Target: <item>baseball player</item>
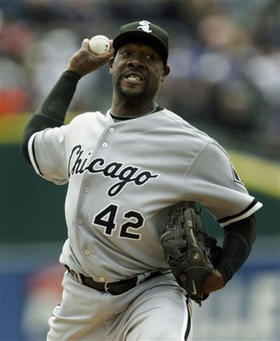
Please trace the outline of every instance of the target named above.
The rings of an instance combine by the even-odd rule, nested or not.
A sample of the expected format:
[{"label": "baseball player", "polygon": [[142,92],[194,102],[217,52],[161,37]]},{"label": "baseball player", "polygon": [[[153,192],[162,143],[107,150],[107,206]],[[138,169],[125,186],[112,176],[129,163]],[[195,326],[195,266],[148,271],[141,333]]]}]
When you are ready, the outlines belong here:
[{"label": "baseball player", "polygon": [[[112,49],[107,53],[97,55],[90,51],[88,38],[83,41],[81,47],[73,56],[64,72],[40,108],[33,116],[26,127],[22,145],[23,153],[38,175],[59,185],[68,184],[65,206],[65,212],[68,234],[59,260],[66,268],[63,283],[62,303],[56,307],[49,321],[50,329],[46,340],[116,341],[149,340],[191,340],[191,318],[184,290],[175,280],[165,259],[160,237],[173,206],[179,202],[197,202],[207,209],[225,230],[223,249],[218,265],[206,278],[203,289],[208,294],[223,287],[246,260],[255,238],[255,224],[254,213],[263,205],[249,195],[233,167],[226,152],[215,140],[192,126],[173,112],[157,104],[157,96],[160,86],[169,73],[168,58],[168,34],[161,27],[144,20],[123,25],[112,43]],[[76,117],[68,124],[64,126],[64,118],[80,78],[98,69],[108,63],[113,86],[112,103],[107,112],[87,112]]]}]

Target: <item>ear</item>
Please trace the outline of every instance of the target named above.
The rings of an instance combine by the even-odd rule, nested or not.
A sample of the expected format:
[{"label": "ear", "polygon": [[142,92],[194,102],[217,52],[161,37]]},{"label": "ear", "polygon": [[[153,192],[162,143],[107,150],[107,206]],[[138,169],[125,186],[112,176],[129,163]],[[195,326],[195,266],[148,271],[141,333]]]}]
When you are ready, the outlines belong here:
[{"label": "ear", "polygon": [[166,63],[163,67],[163,73],[161,79],[162,83],[166,78],[167,76],[170,72],[170,68]]},{"label": "ear", "polygon": [[109,60],[109,67],[110,65],[109,71],[110,75],[111,75],[113,71],[114,57],[111,57]]}]

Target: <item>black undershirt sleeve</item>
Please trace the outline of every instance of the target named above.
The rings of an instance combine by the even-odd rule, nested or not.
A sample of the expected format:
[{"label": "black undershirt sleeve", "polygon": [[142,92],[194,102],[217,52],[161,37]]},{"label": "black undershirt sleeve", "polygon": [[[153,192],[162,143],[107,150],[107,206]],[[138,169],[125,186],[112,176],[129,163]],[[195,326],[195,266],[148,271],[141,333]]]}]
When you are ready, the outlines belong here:
[{"label": "black undershirt sleeve", "polygon": [[66,70],[61,76],[39,109],[31,118],[27,124],[24,131],[23,136],[21,147],[22,152],[27,161],[30,163],[28,152],[28,141],[31,136],[36,132],[48,128],[58,127],[64,124],[65,116],[76,89],[77,84],[81,76],[77,73],[72,71]]},{"label": "black undershirt sleeve", "polygon": [[251,251],[254,242],[256,237],[256,226],[255,217],[253,214],[252,216],[236,222],[229,225],[224,228],[224,234],[223,249],[221,254],[220,259],[216,267],[218,271],[222,274],[225,284],[231,279],[233,275],[242,265],[247,259]]}]

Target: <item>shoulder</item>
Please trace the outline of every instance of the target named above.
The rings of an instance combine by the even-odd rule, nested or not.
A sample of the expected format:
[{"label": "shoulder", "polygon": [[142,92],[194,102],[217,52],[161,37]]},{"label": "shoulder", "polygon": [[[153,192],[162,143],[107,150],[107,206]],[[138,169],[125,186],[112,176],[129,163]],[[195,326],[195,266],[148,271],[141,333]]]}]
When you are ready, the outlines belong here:
[{"label": "shoulder", "polygon": [[163,108],[162,113],[163,115],[168,122],[169,126],[173,126],[173,130],[178,132],[178,136],[182,137],[181,143],[188,146],[188,150],[194,148],[197,152],[197,156],[200,154],[204,156],[205,154],[209,156],[220,155],[221,158],[230,159],[229,155],[225,149],[221,146],[219,142],[209,135],[203,131],[197,128],[178,115],[171,111]]},{"label": "shoulder", "polygon": [[84,125],[94,120],[100,120],[105,119],[105,115],[102,113],[98,111],[94,112],[87,112],[80,114],[79,114],[72,119],[69,123],[69,126]]},{"label": "shoulder", "polygon": [[169,125],[173,127],[175,130],[179,131],[185,136],[194,140],[200,141],[203,145],[206,145],[211,144],[215,145],[219,148],[222,148],[217,141],[206,133],[192,125],[180,116],[169,110],[165,109],[164,108],[161,112],[163,116]]}]

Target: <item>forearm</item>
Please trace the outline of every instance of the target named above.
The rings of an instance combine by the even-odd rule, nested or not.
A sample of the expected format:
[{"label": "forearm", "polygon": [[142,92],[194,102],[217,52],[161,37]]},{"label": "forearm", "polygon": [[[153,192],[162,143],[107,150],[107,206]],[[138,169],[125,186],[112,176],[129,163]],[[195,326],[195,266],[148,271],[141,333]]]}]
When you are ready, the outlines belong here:
[{"label": "forearm", "polygon": [[23,154],[29,163],[30,163],[28,152],[28,140],[34,133],[49,127],[54,127],[61,126],[64,122],[67,110],[74,94],[76,89],[76,86],[80,78],[96,70],[113,58],[113,49],[111,48],[109,52],[101,55],[96,55],[89,50],[89,39],[84,39],[79,50],[72,56],[68,64],[67,69],[62,75],[40,108],[30,120],[25,128],[21,147]]},{"label": "forearm", "polygon": [[221,254],[220,259],[216,267],[218,271],[223,275],[224,283],[228,282],[236,272],[244,263],[247,259],[251,251],[254,242],[256,237],[256,225],[254,215],[247,218],[237,222],[231,224],[225,228],[224,234],[223,250]]},{"label": "forearm", "polygon": [[36,119],[36,115],[47,118],[55,122],[59,125],[62,125],[64,122],[65,116],[76,89],[77,84],[81,76],[75,72],[67,70],[61,76],[42,105],[39,110],[34,116]]},{"label": "forearm", "polygon": [[57,127],[63,125],[67,111],[72,99],[76,89],[77,84],[81,76],[75,72],[71,71],[65,71],[55,85],[48,96],[39,109],[32,117],[29,121],[24,131],[22,144],[21,146],[23,154],[29,163],[30,162],[28,154],[28,141],[32,134],[43,129],[51,127]]}]

